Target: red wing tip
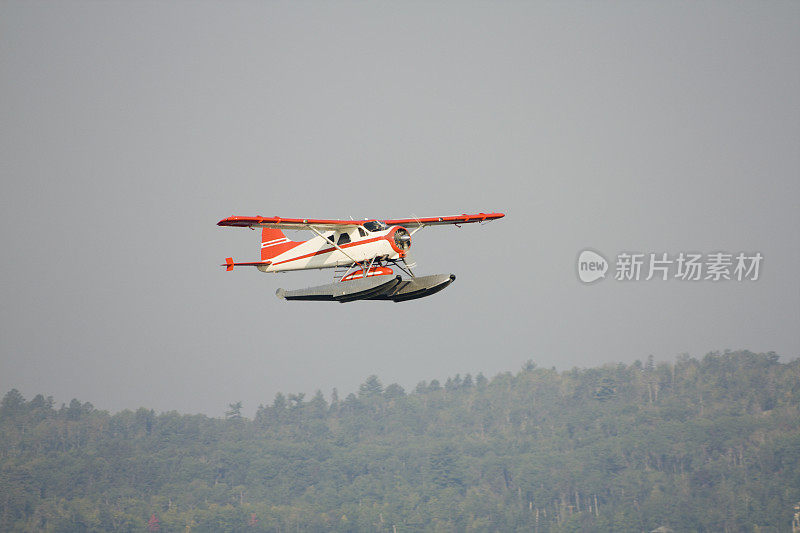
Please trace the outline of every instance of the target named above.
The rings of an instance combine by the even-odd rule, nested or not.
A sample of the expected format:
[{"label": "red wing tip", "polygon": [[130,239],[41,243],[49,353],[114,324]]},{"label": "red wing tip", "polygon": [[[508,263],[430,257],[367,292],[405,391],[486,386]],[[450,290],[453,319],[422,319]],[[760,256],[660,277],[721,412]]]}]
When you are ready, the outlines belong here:
[{"label": "red wing tip", "polygon": [[247,227],[255,223],[259,223],[264,219],[261,217],[249,217],[235,216],[231,216],[220,220],[217,224],[218,226],[241,227]]}]

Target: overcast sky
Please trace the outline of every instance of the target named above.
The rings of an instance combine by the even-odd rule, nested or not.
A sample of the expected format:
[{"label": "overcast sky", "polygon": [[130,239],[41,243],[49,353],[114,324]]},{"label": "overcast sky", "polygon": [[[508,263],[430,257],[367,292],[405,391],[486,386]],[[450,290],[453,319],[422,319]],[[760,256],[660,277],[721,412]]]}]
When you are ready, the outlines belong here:
[{"label": "overcast sky", "polygon": [[[0,233],[5,258],[0,286],[0,395],[16,387],[28,398],[40,392],[64,403],[75,397],[111,411],[141,407],[222,416],[227,404],[241,399],[248,415],[279,392],[354,392],[370,373],[411,390],[418,381],[467,373],[517,371],[526,360],[563,369],[648,358],[671,362],[678,354],[730,349],[777,352],[785,361],[800,356],[800,2],[439,3],[247,2],[5,2],[0,3]],[[330,281],[332,271],[268,274],[241,267],[230,274],[218,266],[228,255],[246,262],[259,258],[259,232],[215,226],[230,214],[323,218],[390,218],[482,212],[505,211],[507,218],[488,224],[424,229],[413,237],[418,273],[456,273],[457,281],[443,292],[414,302],[309,303],[280,301],[273,293]],[[758,281],[615,281],[613,260],[623,252],[760,252],[764,257]],[[584,247],[599,251],[613,264],[606,279],[584,286],[576,275],[576,257]]]}]

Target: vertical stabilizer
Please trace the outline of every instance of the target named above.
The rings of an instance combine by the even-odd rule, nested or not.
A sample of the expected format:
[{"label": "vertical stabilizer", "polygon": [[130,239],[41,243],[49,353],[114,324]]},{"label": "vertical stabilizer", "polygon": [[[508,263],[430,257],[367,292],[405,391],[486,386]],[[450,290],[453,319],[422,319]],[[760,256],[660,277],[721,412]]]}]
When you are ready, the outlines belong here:
[{"label": "vertical stabilizer", "polygon": [[288,239],[285,235],[282,230],[273,228],[262,228],[261,249],[261,260],[265,261],[277,256],[301,243]]}]

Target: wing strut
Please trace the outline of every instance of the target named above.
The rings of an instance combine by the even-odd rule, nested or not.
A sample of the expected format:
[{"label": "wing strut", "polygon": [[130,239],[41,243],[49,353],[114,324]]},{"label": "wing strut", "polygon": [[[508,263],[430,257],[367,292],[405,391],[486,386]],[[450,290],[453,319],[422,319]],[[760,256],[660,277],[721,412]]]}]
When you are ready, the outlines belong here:
[{"label": "wing strut", "polygon": [[419,224],[417,228],[413,229],[410,233],[409,236],[413,236],[414,234],[425,226],[419,219],[416,215],[413,215],[414,220]]},{"label": "wing strut", "polygon": [[320,232],[312,226],[308,226],[308,228],[326,241],[340,251],[354,263],[359,263],[338,245],[334,241],[332,238],[330,239],[326,237]]}]

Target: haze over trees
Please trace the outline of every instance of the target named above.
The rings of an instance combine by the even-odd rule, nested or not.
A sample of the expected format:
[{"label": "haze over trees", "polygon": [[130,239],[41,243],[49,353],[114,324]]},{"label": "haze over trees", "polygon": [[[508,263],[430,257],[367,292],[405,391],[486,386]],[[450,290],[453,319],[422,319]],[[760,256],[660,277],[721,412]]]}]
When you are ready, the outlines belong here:
[{"label": "haze over trees", "polygon": [[76,400],[56,408],[51,398],[38,395],[29,401],[14,389],[0,403],[0,531],[501,531],[651,531],[661,526],[678,531],[786,531],[791,528],[793,508],[800,499],[800,360],[782,364],[776,354],[743,352],[711,353],[700,359],[682,356],[673,363],[640,362],[558,372],[527,362],[519,372],[487,377],[466,374],[418,384],[412,393],[370,375],[357,391],[344,397],[279,393],[250,419],[241,416],[242,402],[232,401],[224,419],[170,412],[158,414],[146,408],[110,414]]}]

